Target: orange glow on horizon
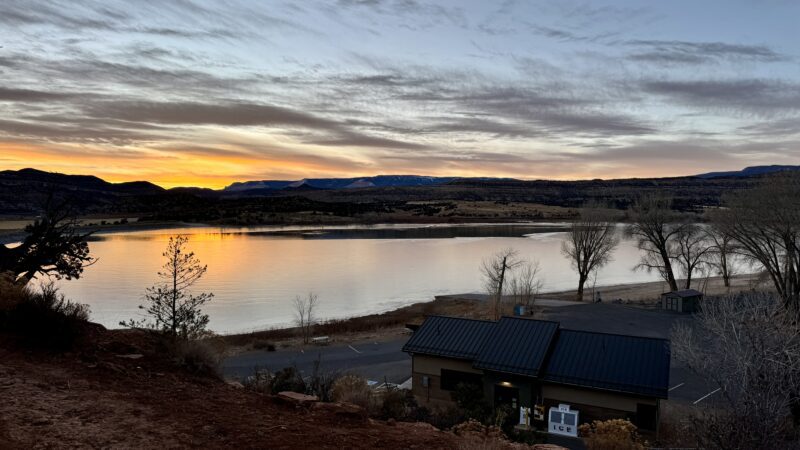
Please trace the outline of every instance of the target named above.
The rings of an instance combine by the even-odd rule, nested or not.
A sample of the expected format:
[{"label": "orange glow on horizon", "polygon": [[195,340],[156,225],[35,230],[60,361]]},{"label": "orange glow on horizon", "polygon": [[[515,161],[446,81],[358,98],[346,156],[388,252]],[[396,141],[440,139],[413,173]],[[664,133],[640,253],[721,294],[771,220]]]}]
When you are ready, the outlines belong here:
[{"label": "orange glow on horizon", "polygon": [[[503,173],[507,167],[488,167],[474,168],[461,166],[416,168],[399,166],[394,170],[366,170],[354,161],[352,170],[326,165],[323,161],[303,160],[299,158],[235,154],[223,155],[194,154],[190,151],[178,152],[167,150],[139,149],[125,149],[116,154],[112,151],[81,146],[69,147],[68,151],[43,146],[0,141],[0,169],[16,170],[26,168],[76,175],[93,175],[112,183],[139,181],[148,181],[164,188],[183,187],[194,187],[220,189],[235,182],[254,181],[269,179],[297,180],[305,178],[351,178],[366,177],[384,174],[411,174],[431,176],[492,177],[508,177],[522,179],[572,180],[602,178],[639,178],[688,175],[684,173],[668,174],[659,172],[651,167],[594,167],[590,165],[571,164],[569,173],[541,172],[521,172],[526,168],[515,165],[512,172]],[[543,171],[540,164],[537,169]]]}]

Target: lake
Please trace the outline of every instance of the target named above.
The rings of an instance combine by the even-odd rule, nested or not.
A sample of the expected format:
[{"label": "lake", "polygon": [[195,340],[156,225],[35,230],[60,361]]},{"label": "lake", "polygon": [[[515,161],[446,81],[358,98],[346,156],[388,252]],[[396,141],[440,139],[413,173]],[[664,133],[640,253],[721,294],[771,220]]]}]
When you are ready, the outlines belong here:
[{"label": "lake", "polygon": [[[61,289],[70,299],[91,305],[92,320],[116,328],[120,320],[138,318],[145,288],[157,281],[156,274],[163,263],[162,254],[171,235],[184,234],[190,237],[189,247],[209,269],[206,276],[194,286],[195,292],[214,292],[215,298],[204,310],[210,315],[210,329],[223,333],[239,332],[291,324],[293,319],[292,300],[311,291],[319,295],[318,317],[339,318],[387,311],[416,302],[432,300],[435,295],[484,291],[480,271],[481,260],[506,247],[516,248],[521,257],[539,260],[545,291],[567,290],[576,288],[577,277],[560,250],[565,233],[565,224],[535,223],[492,225],[397,225],[330,227],[200,227],[120,232],[94,235],[89,248],[98,261],[87,269],[81,279],[60,282]],[[598,273],[597,285],[655,281],[658,275],[632,270],[640,258],[633,242],[623,240],[615,252],[613,261]]]}]

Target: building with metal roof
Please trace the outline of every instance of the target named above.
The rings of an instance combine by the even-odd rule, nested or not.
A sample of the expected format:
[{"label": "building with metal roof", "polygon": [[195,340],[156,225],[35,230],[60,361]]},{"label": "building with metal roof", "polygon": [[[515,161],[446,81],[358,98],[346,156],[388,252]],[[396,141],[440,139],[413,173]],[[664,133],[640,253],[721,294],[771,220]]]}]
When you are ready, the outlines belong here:
[{"label": "building with metal roof", "polygon": [[[576,422],[571,426],[562,423],[559,427],[577,430],[577,411],[580,411],[580,423],[617,418],[629,419],[643,429],[654,430],[657,425],[660,400],[668,398],[670,362],[669,340],[564,329],[556,322],[516,317],[502,317],[498,322],[438,316],[430,316],[415,333],[402,350],[412,354],[412,391],[421,403],[452,403],[452,393],[460,383],[471,383],[481,386],[487,400],[494,406],[507,405],[514,409],[520,408],[520,417],[528,417],[529,425],[547,427],[554,417],[566,418],[573,410]],[[552,417],[544,412],[548,409],[562,411]]]},{"label": "building with metal roof", "polygon": [[413,335],[405,345],[403,351],[411,353],[471,360],[475,358],[486,339],[487,334],[494,328],[495,323],[491,321],[451,317],[441,316],[429,316],[424,323]]},{"label": "building with metal roof", "polygon": [[474,368],[504,373],[535,377],[539,375],[545,358],[550,348],[559,326],[557,322],[534,320],[516,317],[503,317],[491,327],[483,344],[473,364]]},{"label": "building with metal roof", "polygon": [[662,309],[670,310],[685,313],[693,313],[698,311],[703,298],[703,294],[695,289],[683,289],[662,294]]}]

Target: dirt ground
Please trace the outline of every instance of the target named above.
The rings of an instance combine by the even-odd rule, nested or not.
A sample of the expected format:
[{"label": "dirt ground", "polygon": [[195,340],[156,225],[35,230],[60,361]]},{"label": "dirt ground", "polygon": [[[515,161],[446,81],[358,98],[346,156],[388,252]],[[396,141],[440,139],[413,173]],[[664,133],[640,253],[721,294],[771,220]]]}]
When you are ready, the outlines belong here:
[{"label": "dirt ground", "polygon": [[[137,331],[100,332],[96,346],[74,353],[57,356],[16,349],[0,336],[0,449],[55,448],[260,448],[283,449],[312,448],[457,448],[461,445],[458,437],[425,424],[390,424],[359,417],[341,416],[332,412],[284,405],[269,397],[232,386],[213,378],[190,375],[178,369]],[[129,359],[118,355],[145,354],[140,359]]]}]

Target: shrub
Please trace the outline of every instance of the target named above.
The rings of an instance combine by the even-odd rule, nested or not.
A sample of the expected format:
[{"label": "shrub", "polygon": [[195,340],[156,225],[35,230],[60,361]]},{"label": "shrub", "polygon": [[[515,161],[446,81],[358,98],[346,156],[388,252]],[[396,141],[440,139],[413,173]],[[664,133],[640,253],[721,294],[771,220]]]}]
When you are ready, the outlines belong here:
[{"label": "shrub", "polygon": [[173,343],[172,351],[174,355],[177,364],[192,374],[204,376],[208,376],[220,379],[222,378],[221,363],[221,354],[206,342],[200,341],[178,341]]},{"label": "shrub", "polygon": [[584,439],[588,450],[644,450],[645,447],[636,431],[636,426],[627,420],[621,419],[615,419],[604,421],[594,421],[590,424],[584,424],[579,426],[579,430]]},{"label": "shrub", "polygon": [[277,350],[274,344],[270,342],[265,340],[260,339],[253,342],[252,347],[255,350],[265,350],[269,352],[273,352]]},{"label": "shrub", "polygon": [[274,395],[280,392],[288,391],[300,393],[313,393],[295,368],[288,367],[274,373],[267,370],[262,370],[256,369],[253,375],[243,380],[243,384],[246,389],[256,392],[268,395]]},{"label": "shrub", "polygon": [[306,385],[299,373],[294,367],[288,367],[275,373],[272,378],[270,389],[271,393],[274,394],[285,391],[290,391],[300,393],[306,393]]},{"label": "shrub", "polygon": [[243,380],[242,383],[245,389],[267,395],[271,394],[272,379],[272,375],[269,371],[256,369],[254,374]]},{"label": "shrub", "polygon": [[0,283],[0,328],[18,336],[28,345],[54,351],[70,350],[78,338],[85,333],[90,311],[87,305],[76,303],[65,298],[52,283],[43,284],[38,292],[33,291],[30,287],[17,285],[6,280]]},{"label": "shrub", "polygon": [[440,429],[450,429],[456,425],[463,422],[467,419],[462,410],[457,407],[451,406],[443,408],[437,408],[432,411],[430,418],[427,422]]},{"label": "shrub", "polygon": [[354,375],[345,375],[338,379],[333,383],[332,392],[332,400],[339,402],[349,402],[369,410],[372,393],[364,378]]},{"label": "shrub", "polygon": [[28,287],[17,284],[13,282],[13,276],[9,273],[0,274],[0,325],[2,325],[4,317],[20,303],[33,295],[32,291]]},{"label": "shrub", "polygon": [[329,402],[333,400],[333,386],[342,374],[335,372],[321,372],[321,355],[314,363],[313,371],[306,385],[307,393],[318,397],[320,401]]},{"label": "shrub", "polygon": [[411,394],[399,389],[389,388],[384,392],[380,406],[380,418],[385,420],[388,419],[403,420],[407,418],[409,409],[408,395]]},{"label": "shrub", "polygon": [[482,386],[472,383],[459,383],[456,387],[452,394],[453,399],[464,414],[465,418],[471,419],[475,419],[486,424],[492,418],[492,410],[485,398]]}]

